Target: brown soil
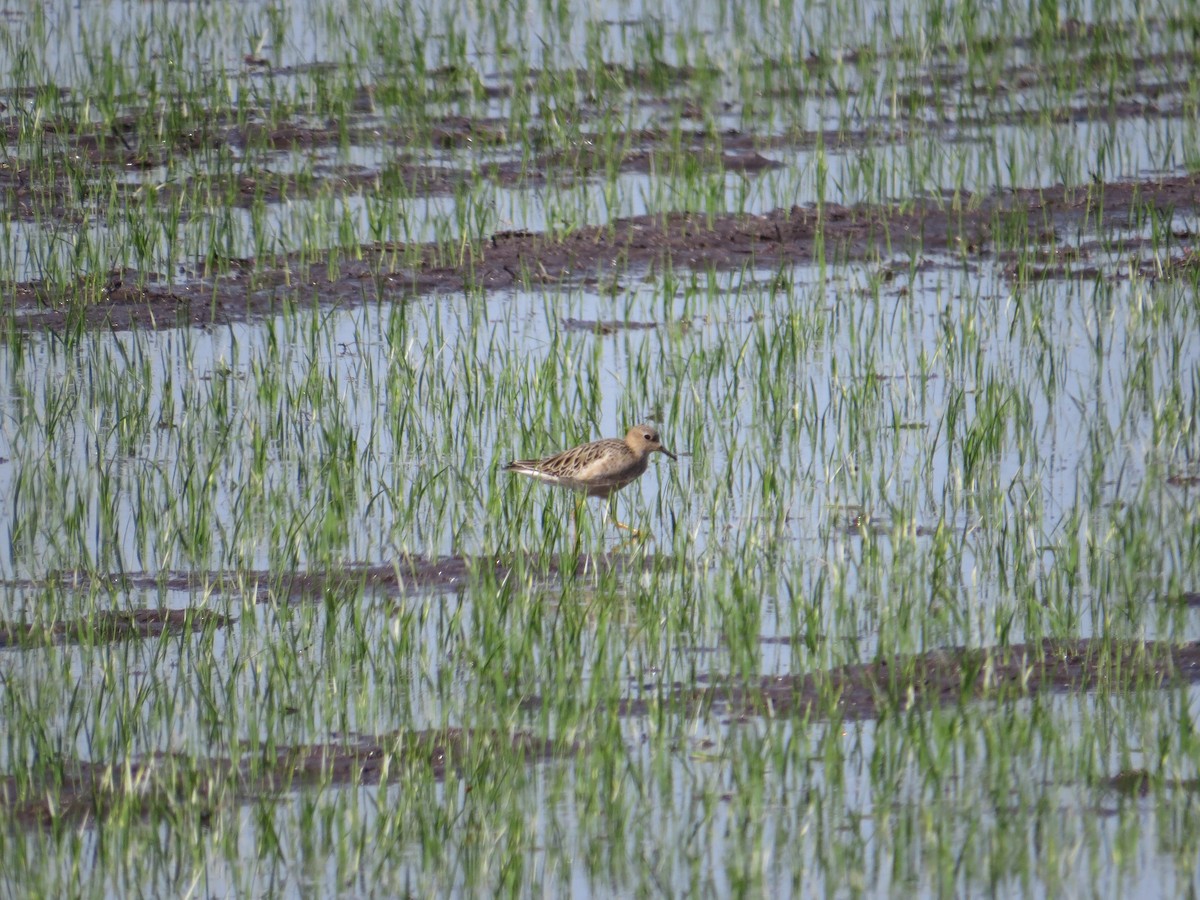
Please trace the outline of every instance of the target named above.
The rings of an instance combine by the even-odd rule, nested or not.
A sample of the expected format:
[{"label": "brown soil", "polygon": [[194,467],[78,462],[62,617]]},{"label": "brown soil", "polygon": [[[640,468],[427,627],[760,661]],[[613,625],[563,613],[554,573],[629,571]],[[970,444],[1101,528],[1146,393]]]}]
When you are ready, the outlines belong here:
[{"label": "brown soil", "polygon": [[[1124,770],[1104,780],[1101,785],[1119,794],[1142,796],[1148,796],[1154,787],[1156,779],[1152,773],[1143,769]],[[1192,793],[1200,792],[1200,779],[1188,779],[1171,778],[1162,780],[1163,787]]]},{"label": "brown soil", "polygon": [[143,608],[129,611],[101,611],[86,619],[54,621],[43,625],[0,622],[0,648],[41,643],[99,643],[157,636],[163,633],[178,634],[188,631],[199,632],[211,623],[217,628],[229,626],[233,620],[206,610],[172,610]]},{"label": "brown soil", "polygon": [[506,735],[452,728],[438,731],[402,732],[377,736],[359,736],[345,742],[281,747],[265,758],[261,749],[247,747],[237,764],[228,758],[198,759],[176,754],[162,754],[113,766],[70,759],[42,774],[0,777],[0,810],[21,826],[47,826],[64,822],[94,823],[120,808],[141,816],[183,805],[213,812],[222,802],[250,800],[314,785],[376,784],[395,781],[421,766],[434,779],[442,780],[448,768],[460,766],[471,748],[515,753],[532,763],[574,753],[574,746],[559,747],[525,732]]},{"label": "brown soil", "polygon": [[[63,164],[50,170],[16,160],[0,161],[0,184],[8,213],[19,220],[75,222],[102,214],[102,209],[86,209],[81,200],[109,201],[111,190],[137,204],[147,188],[139,183],[102,184],[88,172],[98,166],[116,167],[128,173],[168,166],[176,157],[228,146],[242,151],[251,146],[267,151],[311,151],[348,141],[356,145],[412,147],[379,168],[339,166],[317,163],[311,171],[276,171],[266,163],[233,177],[204,179],[203,192],[215,202],[241,208],[330,194],[343,195],[401,186],[411,196],[444,196],[476,184],[481,177],[504,187],[526,188],[552,182],[566,186],[610,170],[626,173],[666,173],[678,158],[674,135],[648,128],[631,134],[606,134],[604,148],[586,139],[569,151],[510,155],[522,158],[482,161],[477,170],[429,163],[430,152],[415,150],[427,142],[432,148],[493,147],[501,151],[507,144],[505,125],[501,121],[455,118],[432,124],[425,132],[400,128],[342,129],[284,124],[269,129],[258,125],[235,127],[208,122],[175,139],[173,144],[138,144],[134,119],[119,120],[108,132],[94,128],[74,133],[70,124],[43,126],[48,140],[58,144]],[[693,150],[688,164],[702,169],[756,174],[782,165],[758,151],[823,143],[826,147],[861,146],[881,138],[874,132],[849,132],[761,138],[731,130],[717,135],[699,128],[682,136],[682,146]],[[193,178],[155,182],[155,200],[163,204],[197,193]],[[15,142],[20,125],[11,120],[0,131]],[[184,222],[195,212],[184,207],[179,216]],[[535,129],[529,139],[535,147],[541,142]]]},{"label": "brown soil", "polygon": [[[520,560],[526,568],[554,578],[564,572],[564,560],[530,556],[517,560],[510,555],[490,557],[405,557],[388,564],[365,565],[350,564],[345,567],[316,572],[295,571],[282,573],[266,571],[174,572],[100,575],[63,571],[41,580],[11,580],[0,583],[3,587],[36,588],[50,585],[70,589],[86,589],[102,585],[114,591],[152,590],[195,591],[208,588],[224,594],[254,594],[262,603],[273,597],[298,602],[340,592],[364,589],[393,596],[414,591],[456,591],[489,569],[497,580],[507,577]],[[213,619],[222,627],[230,621],[202,610],[179,611],[139,610],[132,613],[104,613],[97,619],[75,623],[58,623],[44,627],[0,624],[0,635],[0,646],[20,640],[21,636],[47,630],[99,640],[138,636],[132,629],[142,627],[141,636],[156,634],[167,628],[183,628],[185,623],[197,630]],[[574,564],[578,576],[599,570],[620,571],[651,564],[652,558],[614,552],[602,555],[581,554]]]},{"label": "brown soil", "polygon": [[610,335],[625,330],[652,330],[659,327],[658,323],[652,322],[607,320],[582,320],[567,317],[561,320],[562,327],[567,331],[589,332],[601,335]]},{"label": "brown soil", "polygon": [[[1120,182],[1073,189],[1024,190],[994,195],[922,200],[903,205],[807,208],[795,207],[761,216],[676,214],[627,218],[562,234],[499,231],[484,242],[468,244],[451,260],[435,245],[370,245],[331,263],[303,264],[298,256],[224,261],[224,274],[203,274],[184,285],[165,285],[129,272],[114,272],[99,288],[80,285],[81,294],[97,294],[88,305],[55,306],[39,282],[15,286],[12,320],[17,329],[61,329],[72,323],[147,328],[218,323],[281,312],[285,303],[357,304],[374,299],[403,302],[419,294],[476,289],[505,289],[524,284],[612,284],[630,271],[667,264],[702,271],[806,263],[814,259],[819,244],[831,260],[874,262],[915,254],[943,255],[966,261],[1012,257],[1015,247],[1034,246],[1093,223],[1101,207],[1106,222],[1130,222],[1149,209],[1181,213],[1200,209],[1200,176],[1188,175],[1135,183]],[[1067,259],[1041,264],[1035,254],[1032,263],[1011,264],[1011,277],[1129,277],[1128,271],[1093,269]],[[1200,267],[1189,247],[1172,257],[1145,263],[1153,277],[1197,277]],[[1106,245],[1109,252],[1127,251],[1143,241],[1114,237]],[[993,239],[997,227],[1019,232],[1013,238]],[[1029,222],[1040,223],[1036,232],[1025,234]]]},{"label": "brown soil", "polygon": [[622,703],[619,713],[639,717],[664,704],[692,714],[711,709],[722,710],[736,718],[766,715],[835,718],[848,721],[875,718],[887,710],[902,711],[981,700],[1010,700],[1052,691],[1089,691],[1106,685],[1116,689],[1155,688],[1171,682],[1200,683],[1200,644],[1175,645],[1164,642],[1102,642],[1084,639],[1071,641],[1045,640],[1041,644],[979,649],[950,648],[918,656],[888,659],[795,676],[762,678],[757,683],[697,675],[697,686],[676,684],[663,698],[635,698]]}]

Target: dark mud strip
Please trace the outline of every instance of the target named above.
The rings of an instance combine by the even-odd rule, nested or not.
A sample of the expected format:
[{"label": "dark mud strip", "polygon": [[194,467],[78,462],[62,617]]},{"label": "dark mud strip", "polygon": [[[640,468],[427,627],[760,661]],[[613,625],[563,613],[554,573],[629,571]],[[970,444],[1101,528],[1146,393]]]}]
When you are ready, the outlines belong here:
[{"label": "dark mud strip", "polygon": [[[1094,226],[1100,213],[1109,224],[1132,221],[1149,209],[1186,215],[1200,210],[1200,174],[1133,183],[1119,182],[1073,189],[1022,190],[979,197],[963,196],[954,201],[924,199],[901,206],[862,205],[780,209],[765,215],[705,215],[681,213],[620,219],[606,226],[588,226],[563,235],[505,231],[467,247],[450,262],[435,245],[372,245],[361,248],[359,258],[338,260],[335,276],[326,264],[302,264],[299,256],[225,261],[229,271],[218,275],[199,273],[190,284],[166,285],[125,272],[113,273],[99,289],[81,284],[79,294],[91,302],[63,304],[36,282],[16,285],[10,295],[12,325],[19,329],[62,329],[69,325],[155,328],[227,322],[280,313],[285,303],[355,305],[378,299],[404,302],[416,295],[473,289],[502,290],[526,284],[601,284],[635,270],[666,264],[702,271],[809,263],[820,240],[828,259],[871,262],[911,254],[948,254],[988,258],[1020,246],[1035,246],[1054,239],[1057,231]],[[1195,256],[1187,249],[1162,262],[1165,271],[1195,278],[1200,269]],[[999,247],[992,234],[997,223],[1016,234]],[[1121,249],[1120,237],[1113,238],[1111,253]],[[1039,231],[1026,233],[1029,222],[1039,223]]]},{"label": "dark mud strip", "polygon": [[[525,189],[551,183],[567,186],[615,166],[620,173],[669,173],[672,162],[678,159],[678,148],[653,144],[612,153],[587,143],[568,152],[540,155],[524,161],[482,162],[477,169],[433,165],[414,157],[400,157],[381,169],[356,166],[319,166],[311,173],[279,172],[263,167],[232,177],[172,180],[156,186],[155,196],[161,205],[195,195],[197,181],[203,182],[202,194],[218,197],[236,208],[248,209],[260,203],[276,203],[328,194],[345,195],[387,188],[418,197],[447,196],[484,178],[506,188]],[[97,213],[80,199],[107,199],[112,190],[133,199],[146,189],[140,184],[95,185],[96,196],[92,198],[88,181],[81,186],[62,172],[49,172],[18,162],[0,163],[0,189],[7,199],[6,208],[18,220],[36,222],[49,218],[65,223],[80,222]],[[176,154],[192,153],[203,145],[231,145],[241,147],[249,142],[244,130],[232,130],[220,137],[197,138],[194,134],[183,135],[172,152],[159,143],[144,151],[119,131],[110,139],[97,135],[80,135],[71,140],[80,154],[94,165],[120,166],[124,171],[147,170],[169,165]],[[767,140],[756,142],[734,133],[724,151],[696,143],[689,162],[711,171],[740,172],[749,175],[783,167],[781,162],[760,155],[759,147],[817,141],[801,137],[783,144]],[[343,136],[336,130],[306,129],[287,126],[258,134],[255,140],[280,150],[340,144]],[[437,146],[503,143],[500,138],[480,138],[487,133],[483,127],[464,126],[455,138],[447,129],[435,128],[431,137]],[[826,146],[865,145],[879,139],[855,132],[831,138]],[[384,136],[376,129],[360,134],[363,146],[376,146]],[[416,136],[402,132],[391,137],[392,144]],[[188,206],[183,207],[181,222],[192,218]]]},{"label": "dark mud strip", "polygon": [[[587,153],[580,149],[569,155],[537,157],[529,161],[483,163],[478,170],[435,166],[412,160],[398,160],[379,170],[345,167],[327,167],[308,176],[264,171],[238,176],[234,181],[206,179],[212,194],[225,198],[234,206],[248,209],[259,203],[274,203],[307,198],[330,192],[341,195],[378,190],[381,185],[391,191],[402,186],[404,193],[417,197],[450,196],[458,189],[472,187],[482,177],[507,188],[524,189],[553,182],[562,186],[568,186],[588,177],[597,169],[602,171],[610,161],[597,147]],[[765,157],[755,151],[712,153],[698,151],[699,165],[713,171],[741,172],[751,174],[782,167],[782,163]],[[666,157],[647,150],[622,153],[615,165],[621,173],[649,173],[667,171]],[[160,202],[170,202],[175,196],[190,196],[196,190],[190,183],[176,183],[162,186],[157,193]],[[142,188],[135,185],[127,189],[133,194]]]},{"label": "dark mud strip", "polygon": [[266,758],[261,749],[248,747],[237,764],[227,758],[196,758],[178,754],[161,754],[127,763],[103,764],[70,760],[42,775],[0,776],[0,810],[21,827],[49,826],[63,822],[92,824],[118,809],[144,817],[183,806],[194,808],[197,802],[211,814],[223,803],[251,801],[302,788],[323,785],[366,785],[395,782],[421,768],[431,777],[440,781],[449,769],[461,767],[470,752],[521,755],[528,764],[575,754],[576,746],[559,746],[524,731],[509,735],[452,728],[438,731],[402,732],[377,736],[360,736],[348,742],[282,747]]},{"label": "dark mud strip", "polygon": [[[0,586],[32,590],[51,588],[84,591],[98,586],[110,591],[153,590],[191,591],[212,590],[226,594],[254,594],[261,603],[275,596],[301,601],[349,591],[369,590],[397,596],[412,591],[458,591],[489,570],[498,581],[508,577],[519,562],[524,571],[557,577],[570,570],[566,560],[526,554],[523,558],[492,556],[407,557],[388,564],[350,564],[340,568],[312,572],[232,571],[164,572],[156,574],[134,574],[92,575],[80,572],[59,572],[41,580],[15,580],[0,582]],[[584,576],[598,571],[625,572],[654,566],[655,556],[612,552],[601,555],[580,555],[575,562],[574,574]],[[129,616],[163,617],[169,627],[177,621],[181,628],[186,611],[139,610],[135,613],[104,613],[117,619]],[[95,619],[79,624],[80,631],[93,639],[98,625]],[[0,647],[6,634],[19,636],[26,626],[20,625],[7,632],[0,631]],[[192,611],[192,616],[212,616],[221,627],[229,621],[202,611]],[[147,622],[146,628],[158,627],[152,622]]]},{"label": "dark mud strip", "polygon": [[[249,573],[249,577],[264,597],[281,586],[293,601],[309,600],[339,589],[356,590],[360,587],[398,596],[413,591],[459,591],[487,572],[497,581],[506,580],[519,565],[525,573],[555,579],[571,571],[567,559],[526,554],[520,561],[512,556],[417,558],[408,558],[393,564],[347,567],[341,570],[311,573],[295,573],[282,578],[278,573],[264,572]],[[645,570],[657,565],[668,565],[670,560],[663,556],[629,554],[613,551],[602,555],[580,555],[575,561],[573,575],[585,578],[600,571],[622,573]]]},{"label": "dark mud strip", "polygon": [[186,631],[200,632],[211,623],[218,628],[229,626],[233,620],[206,610],[171,610],[143,608],[129,611],[103,611],[85,619],[56,621],[43,625],[0,622],[0,648],[48,643],[66,644],[81,643],[92,644],[158,636],[163,633],[180,634]]},{"label": "dark mud strip", "polygon": [[652,322],[607,320],[584,320],[572,318],[563,318],[561,322],[563,329],[569,331],[589,332],[600,335],[610,335],[626,330],[652,330],[659,327],[658,323]]},{"label": "dark mud strip", "polygon": [[885,712],[955,705],[965,701],[1012,700],[1042,693],[1087,691],[1105,687],[1116,690],[1200,682],[1200,644],[1081,641],[1046,641],[1036,645],[1016,645],[1005,648],[969,649],[958,648],[794,676],[764,678],[758,681],[712,680],[702,675],[697,678],[698,686],[676,684],[660,698],[624,700],[617,711],[624,716],[643,716],[664,704],[690,715],[714,709],[734,717],[795,716],[851,721],[876,718]]},{"label": "dark mud strip", "polygon": [[[1111,282],[1127,280],[1135,276],[1149,281],[1196,280],[1200,275],[1200,256],[1190,246],[1194,236],[1188,231],[1180,230],[1172,234],[1179,250],[1172,254],[1169,248],[1164,254],[1162,242],[1133,236],[1116,236],[1104,242],[1086,242],[1078,246],[1062,247],[1052,251],[1038,250],[1032,252],[1004,251],[994,254],[999,262],[1009,261],[1002,271],[1010,281],[1023,282],[1071,279],[1092,282],[1101,279]],[[1106,255],[1118,249],[1124,258],[1119,261],[1091,262],[1095,255]]]},{"label": "dark mud strip", "polygon": [[[30,591],[43,589],[74,590],[102,589],[115,592],[166,590],[183,592],[214,591],[219,594],[253,595],[260,603],[279,597],[298,603],[335,594],[365,590],[393,596],[422,591],[449,593],[461,590],[486,573],[501,582],[516,570],[553,579],[571,571],[568,558],[526,554],[518,557],[511,554],[490,556],[406,557],[387,564],[352,564],[320,571],[198,571],[99,575],[70,571],[58,572],[40,580],[21,579],[0,582],[0,586]],[[86,633],[93,640],[102,629],[125,636],[143,636],[184,628],[190,611],[195,631],[214,619],[220,628],[233,621],[204,610],[144,610],[104,614],[108,622],[56,623],[49,628],[64,634]],[[603,555],[581,555],[575,560],[573,575],[586,578],[597,573],[634,573],[672,564],[670,557],[648,553],[627,553],[616,550]],[[17,642],[21,637],[47,628],[0,623],[0,647]],[[1165,602],[1179,601],[1189,605],[1200,605],[1200,592],[1185,592],[1181,595],[1160,598]],[[869,524],[853,523],[845,526],[847,534],[859,534]],[[940,526],[917,526],[916,533],[921,536],[935,534]],[[776,642],[775,638],[763,638],[766,643]],[[1009,652],[1025,652],[1018,646]],[[985,651],[964,651],[967,655]]]},{"label": "dark mud strip", "polygon": [[[1146,769],[1132,769],[1123,771],[1102,781],[1101,786],[1120,794],[1143,797],[1149,795],[1155,787],[1155,776]],[[1165,778],[1162,782],[1164,788],[1192,793],[1200,793],[1200,779]]]}]

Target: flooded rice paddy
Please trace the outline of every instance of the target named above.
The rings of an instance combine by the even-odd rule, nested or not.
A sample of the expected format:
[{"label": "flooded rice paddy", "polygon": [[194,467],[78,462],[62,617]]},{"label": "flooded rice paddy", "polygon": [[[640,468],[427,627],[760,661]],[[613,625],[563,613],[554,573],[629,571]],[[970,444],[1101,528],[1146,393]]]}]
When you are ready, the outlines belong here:
[{"label": "flooded rice paddy", "polygon": [[[336,4],[15,4],[0,31],[0,284],[0,811],[0,887],[6,895],[882,895],[1181,895],[1197,889],[1200,762],[1200,294],[1196,12],[1186,3],[947,8],[930,2],[781,4]],[[673,451],[617,496],[618,517],[653,536],[628,542],[591,502],[501,472],[503,463],[618,434],[651,420]]]}]

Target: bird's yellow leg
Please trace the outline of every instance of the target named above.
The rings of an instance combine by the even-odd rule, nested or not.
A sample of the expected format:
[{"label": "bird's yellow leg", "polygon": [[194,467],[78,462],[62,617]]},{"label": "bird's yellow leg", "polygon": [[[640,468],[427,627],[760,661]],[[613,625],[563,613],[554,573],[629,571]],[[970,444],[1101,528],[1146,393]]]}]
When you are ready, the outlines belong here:
[{"label": "bird's yellow leg", "polygon": [[619,528],[630,532],[630,538],[619,546],[621,547],[633,540],[643,540],[654,537],[648,531],[644,532],[627,524],[620,522],[616,517],[616,509],[615,492],[610,499],[609,510],[613,523]]}]

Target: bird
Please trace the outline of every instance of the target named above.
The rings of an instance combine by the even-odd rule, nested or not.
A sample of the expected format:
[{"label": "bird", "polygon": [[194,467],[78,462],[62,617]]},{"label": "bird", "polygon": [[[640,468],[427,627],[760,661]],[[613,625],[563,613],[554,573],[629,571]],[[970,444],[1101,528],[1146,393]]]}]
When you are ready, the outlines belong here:
[{"label": "bird", "polygon": [[[615,505],[615,493],[634,481],[646,471],[651,454],[659,451],[675,462],[678,458],[663,445],[658,430],[651,425],[641,424],[630,428],[624,438],[609,438],[586,443],[541,459],[512,460],[504,466],[503,470],[581,492],[586,496],[609,499],[611,505]],[[630,531],[633,537],[640,537],[642,532],[614,518],[617,527]]]}]

